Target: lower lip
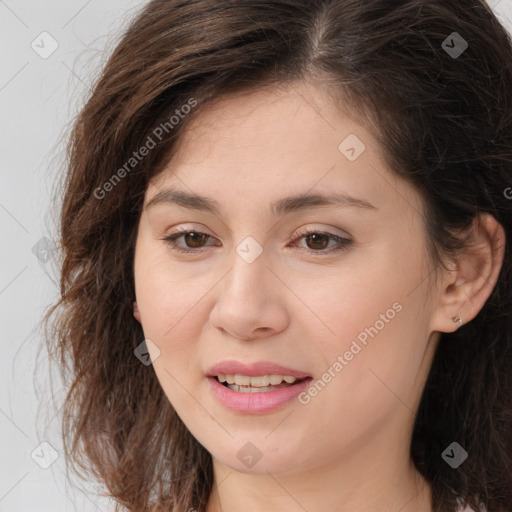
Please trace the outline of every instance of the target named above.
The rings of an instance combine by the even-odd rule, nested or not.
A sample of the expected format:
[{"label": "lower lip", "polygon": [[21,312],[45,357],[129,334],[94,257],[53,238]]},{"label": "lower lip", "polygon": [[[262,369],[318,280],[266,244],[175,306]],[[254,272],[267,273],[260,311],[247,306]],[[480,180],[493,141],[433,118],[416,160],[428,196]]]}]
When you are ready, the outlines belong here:
[{"label": "lower lip", "polygon": [[271,391],[251,393],[245,393],[233,391],[220,383],[215,377],[208,377],[212,390],[217,399],[226,407],[238,413],[249,414],[265,413],[275,410],[289,402],[306,389],[312,379],[311,377],[305,379],[293,385],[281,388]]}]

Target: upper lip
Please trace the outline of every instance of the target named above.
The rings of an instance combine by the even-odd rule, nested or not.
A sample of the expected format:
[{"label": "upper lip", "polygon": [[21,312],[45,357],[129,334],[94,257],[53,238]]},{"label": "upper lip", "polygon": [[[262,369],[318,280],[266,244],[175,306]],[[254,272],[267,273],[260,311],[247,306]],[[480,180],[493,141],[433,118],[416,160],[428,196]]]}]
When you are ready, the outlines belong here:
[{"label": "upper lip", "polygon": [[249,376],[275,375],[292,376],[300,379],[310,377],[309,374],[301,371],[285,367],[278,364],[266,361],[261,361],[250,363],[244,363],[232,360],[230,361],[223,361],[214,365],[208,370],[207,375],[209,377],[214,377],[220,374],[228,374],[233,375],[237,374]]}]

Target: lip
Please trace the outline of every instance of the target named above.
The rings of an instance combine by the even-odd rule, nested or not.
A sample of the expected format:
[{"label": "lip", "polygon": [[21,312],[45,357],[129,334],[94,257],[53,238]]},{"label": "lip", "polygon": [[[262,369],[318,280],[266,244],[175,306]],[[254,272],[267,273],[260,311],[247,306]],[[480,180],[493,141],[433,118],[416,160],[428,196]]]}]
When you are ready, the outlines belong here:
[{"label": "lip", "polygon": [[223,406],[237,413],[246,414],[260,414],[270,412],[284,406],[292,400],[308,387],[313,377],[307,378],[289,386],[277,389],[273,391],[250,393],[245,393],[233,391],[222,384],[213,376],[209,376],[207,379],[211,387],[212,393]]},{"label": "lip", "polygon": [[[221,404],[235,412],[243,414],[259,414],[268,412],[278,409],[291,401],[307,387],[312,379],[310,374],[267,361],[261,361],[250,363],[244,363],[233,360],[226,360],[213,365],[207,372],[207,378],[213,394]],[[271,391],[248,393],[233,391],[219,382],[215,377],[220,373],[233,375],[238,374],[250,376],[275,375],[293,376],[298,379],[304,379],[291,385]]]},{"label": "lip", "polygon": [[[274,375],[292,376],[301,379],[311,377],[310,374],[297,370],[289,368],[267,361],[260,361],[247,364],[237,361],[231,360],[229,361],[222,361],[212,366],[207,372],[207,377],[215,377],[221,373],[234,375],[237,374],[249,376]],[[275,392],[267,392],[271,394]]]}]

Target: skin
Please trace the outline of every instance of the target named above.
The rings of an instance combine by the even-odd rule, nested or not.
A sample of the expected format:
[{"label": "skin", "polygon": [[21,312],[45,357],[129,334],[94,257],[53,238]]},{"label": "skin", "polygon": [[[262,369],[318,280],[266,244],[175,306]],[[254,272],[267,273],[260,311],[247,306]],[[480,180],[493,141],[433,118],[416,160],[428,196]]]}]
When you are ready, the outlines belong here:
[{"label": "skin", "polygon": [[[411,463],[409,449],[414,417],[440,334],[458,329],[451,317],[458,315],[467,323],[477,315],[493,289],[503,258],[504,231],[492,216],[484,216],[475,234],[475,249],[443,271],[435,282],[427,254],[423,204],[416,190],[388,170],[375,138],[354,118],[341,113],[322,85],[301,82],[223,98],[204,108],[188,127],[166,169],[148,187],[138,228],[134,267],[136,294],[133,314],[142,325],[144,334],[161,352],[150,349],[154,370],[167,396],[189,431],[213,456],[214,484],[206,512],[265,511],[420,512],[432,510],[430,488]],[[371,326],[397,302],[403,307],[307,405],[294,400],[278,410],[262,414],[239,414],[225,408],[212,396],[205,374],[211,365],[228,358],[248,362],[266,360],[304,371],[319,379],[349,347],[358,334]],[[294,192],[346,192],[371,203],[376,209],[331,206],[290,213],[280,218],[270,216],[269,203]],[[145,207],[155,194],[170,187],[214,198],[221,206],[220,216],[168,203]],[[181,236],[175,243],[180,247],[197,247],[197,254],[176,253],[162,238],[175,232],[177,226],[196,229],[209,235],[202,243]],[[305,227],[349,238],[354,242],[343,251],[322,254],[321,249],[338,246],[334,238],[315,242],[300,236]],[[337,147],[350,134],[355,134],[367,147],[355,161],[349,161]],[[236,247],[250,235],[264,250],[250,265],[236,253]],[[236,454],[249,441],[261,452],[261,459],[249,469]]]}]

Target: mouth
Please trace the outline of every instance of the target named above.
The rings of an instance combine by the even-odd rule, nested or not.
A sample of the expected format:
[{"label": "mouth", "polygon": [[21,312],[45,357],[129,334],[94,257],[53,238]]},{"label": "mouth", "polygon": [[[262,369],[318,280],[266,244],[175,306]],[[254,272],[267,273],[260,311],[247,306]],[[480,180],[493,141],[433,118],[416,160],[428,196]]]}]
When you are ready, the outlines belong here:
[{"label": "mouth", "polygon": [[298,378],[290,375],[285,375],[271,374],[267,375],[251,376],[240,374],[228,374],[220,373],[216,375],[211,376],[216,379],[220,384],[232,391],[243,393],[261,393],[274,391],[282,388],[291,387],[311,377]]},{"label": "mouth", "polygon": [[239,414],[263,414],[272,412],[286,406],[293,406],[294,401],[310,384],[312,377],[297,377],[277,374],[257,375],[249,376],[242,374],[219,374],[207,377],[211,392],[218,402],[225,407]]},{"label": "mouth", "polygon": [[220,362],[211,367],[206,373],[207,380],[210,385],[210,391],[218,402],[225,407],[239,414],[262,414],[272,412],[286,406],[292,406],[295,398],[308,387],[313,377],[308,373],[267,361],[261,361],[249,363],[232,360]]}]

